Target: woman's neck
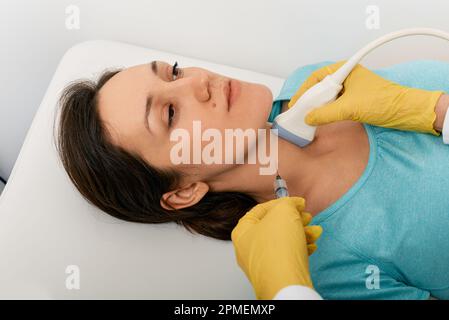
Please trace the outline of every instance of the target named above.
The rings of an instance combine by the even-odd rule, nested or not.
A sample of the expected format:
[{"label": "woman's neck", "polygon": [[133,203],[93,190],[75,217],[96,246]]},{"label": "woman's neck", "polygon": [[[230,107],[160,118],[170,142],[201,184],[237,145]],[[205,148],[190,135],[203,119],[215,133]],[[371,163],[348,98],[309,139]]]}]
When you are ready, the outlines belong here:
[{"label": "woman's neck", "polygon": [[324,161],[329,158],[328,156],[334,149],[332,146],[323,142],[320,135],[320,128],[317,128],[316,136],[313,142],[304,148],[301,148],[283,139],[279,138],[279,174],[287,183],[290,195],[303,197],[308,200],[312,192],[319,181],[319,177],[323,173],[324,167]]},{"label": "woman's neck", "polygon": [[[323,161],[333,148],[329,143],[326,143],[326,139],[320,139],[320,128],[317,128],[315,140],[305,148],[300,148],[281,138],[277,138],[278,144],[277,161],[279,174],[287,183],[290,196],[300,196],[305,198],[307,204],[307,199],[311,198],[311,192],[320,180],[318,178],[323,172]],[[219,177],[220,183],[211,187],[217,191],[237,191],[244,192],[250,195],[258,202],[264,202],[270,200],[275,199],[273,184],[276,173],[265,175],[260,175],[260,168],[266,168],[266,165],[262,165],[258,160],[256,164],[243,164]],[[269,134],[269,130],[267,130],[267,137]]]}]

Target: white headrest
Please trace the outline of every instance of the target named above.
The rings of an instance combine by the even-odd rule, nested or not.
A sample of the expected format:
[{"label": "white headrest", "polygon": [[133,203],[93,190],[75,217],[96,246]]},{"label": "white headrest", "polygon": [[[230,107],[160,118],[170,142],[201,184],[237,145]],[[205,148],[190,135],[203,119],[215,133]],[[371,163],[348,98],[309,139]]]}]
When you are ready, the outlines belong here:
[{"label": "white headrest", "polygon": [[[232,242],[217,240],[192,234],[174,223],[153,225],[125,222],[112,217],[89,204],[79,193],[69,179],[57,155],[53,140],[53,122],[57,101],[64,87],[71,81],[81,78],[96,78],[105,68],[130,66],[160,59],[172,63],[176,60],[182,66],[199,66],[224,75],[252,82],[262,83],[270,87],[275,98],[285,79],[158,51],[110,41],[89,41],[77,45],[68,50],[59,65],[29,130],[8,182],[0,198],[0,294],[0,298],[74,299],[108,298],[187,299],[254,299],[253,289],[236,262]],[[78,274],[80,287],[76,288]]]}]

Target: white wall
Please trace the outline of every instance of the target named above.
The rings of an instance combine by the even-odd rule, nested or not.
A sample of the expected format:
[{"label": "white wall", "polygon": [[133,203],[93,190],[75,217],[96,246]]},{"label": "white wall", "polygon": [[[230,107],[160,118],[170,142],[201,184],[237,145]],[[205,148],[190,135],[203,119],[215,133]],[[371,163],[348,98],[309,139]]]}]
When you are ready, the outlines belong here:
[{"label": "white wall", "polygon": [[[445,0],[398,0],[394,1],[382,0],[316,0],[312,1],[296,0],[208,0],[138,0],[128,1],[98,0],[0,0],[0,86],[0,175],[8,178],[32,120],[60,58],[69,47],[81,41],[95,39],[105,39],[121,41],[283,77],[301,65],[326,60],[342,60],[371,40],[381,35],[401,28],[419,26],[434,27],[449,31],[449,3]],[[449,60],[449,45],[441,40],[418,38],[400,40],[381,49],[365,60],[364,65],[373,68],[413,59],[430,59]],[[70,3],[80,8],[80,30],[68,30],[65,26],[66,15],[65,10]],[[368,5],[375,5],[379,7],[380,28],[372,30],[365,25],[368,16],[366,9]]]}]

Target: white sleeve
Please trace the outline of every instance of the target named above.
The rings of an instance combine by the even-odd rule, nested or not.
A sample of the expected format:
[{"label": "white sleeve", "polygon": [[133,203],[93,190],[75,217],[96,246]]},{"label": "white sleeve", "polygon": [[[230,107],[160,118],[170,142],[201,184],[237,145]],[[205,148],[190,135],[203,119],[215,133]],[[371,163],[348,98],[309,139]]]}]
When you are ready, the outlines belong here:
[{"label": "white sleeve", "polygon": [[274,300],[322,300],[322,297],[314,290],[308,287],[299,285],[292,285],[285,287],[278,292],[273,299]]},{"label": "white sleeve", "polygon": [[443,127],[442,132],[443,141],[445,144],[449,144],[449,109],[446,113],[445,118],[443,123]]}]

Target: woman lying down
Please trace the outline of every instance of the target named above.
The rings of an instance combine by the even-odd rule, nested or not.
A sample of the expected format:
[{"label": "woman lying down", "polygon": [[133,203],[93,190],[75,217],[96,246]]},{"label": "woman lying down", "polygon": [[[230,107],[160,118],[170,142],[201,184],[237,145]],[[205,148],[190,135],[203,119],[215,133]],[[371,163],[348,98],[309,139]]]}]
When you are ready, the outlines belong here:
[{"label": "woman lying down", "polygon": [[[273,199],[273,175],[260,174],[262,165],[258,157],[255,163],[188,163],[174,164],[171,151],[176,142],[169,137],[176,129],[184,129],[193,140],[194,121],[200,121],[202,130],[213,127],[223,133],[225,129],[262,130],[268,133],[271,126],[268,120],[289,107],[288,103],[297,90],[313,71],[329,63],[299,68],[288,77],[279,96],[274,102],[270,89],[264,85],[232,79],[232,92],[237,93],[229,104],[228,87],[230,78],[196,67],[180,68],[160,60],[122,70],[106,71],[97,82],[79,81],[68,86],[61,97],[61,114],[58,135],[58,150],[65,168],[76,187],[87,200],[108,214],[123,220],[146,223],[176,222],[191,231],[213,238],[228,240],[239,219],[256,204]],[[384,128],[352,121],[341,121],[318,126],[315,140],[305,148],[299,148],[282,139],[277,140],[279,173],[288,183],[290,195],[306,198],[306,211],[313,215],[312,224],[323,226],[323,233],[318,242],[318,249],[310,258],[311,275],[316,290],[326,299],[406,299],[449,298],[449,147],[444,145],[434,128],[427,128],[430,134]],[[393,110],[394,104],[407,102],[405,96],[388,101],[388,90],[393,84],[385,78],[407,86],[429,90],[404,90],[411,102],[433,110],[436,103],[448,100],[449,84],[449,63],[421,61],[397,65],[374,73],[365,69],[364,74],[378,82],[378,92],[360,92],[363,102],[377,104],[380,110]],[[364,77],[356,77],[351,74],[345,82],[363,83]],[[422,115],[423,119],[432,119],[434,113],[429,112]],[[248,155],[249,144],[245,144],[244,156]]]}]

